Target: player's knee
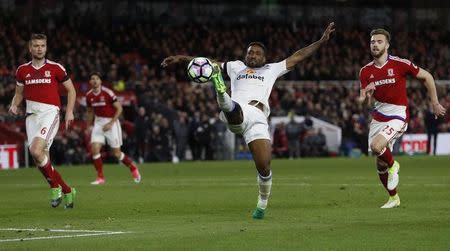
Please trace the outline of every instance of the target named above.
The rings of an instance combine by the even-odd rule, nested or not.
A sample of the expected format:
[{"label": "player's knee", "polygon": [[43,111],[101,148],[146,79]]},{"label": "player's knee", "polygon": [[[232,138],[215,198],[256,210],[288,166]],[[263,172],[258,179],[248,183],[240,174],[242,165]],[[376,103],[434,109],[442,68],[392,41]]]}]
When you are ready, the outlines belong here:
[{"label": "player's knee", "polygon": [[370,148],[372,152],[376,155],[379,155],[382,151],[384,147],[385,146],[383,146],[380,144],[376,142],[372,142],[370,145]]},{"label": "player's knee", "polygon": [[42,149],[39,147],[35,145],[31,145],[29,148],[30,153],[32,157],[36,160],[40,160],[43,157],[44,153],[43,149]]},{"label": "player's knee", "polygon": [[121,155],[121,151],[119,150],[113,150],[112,153],[115,158],[119,159]]},{"label": "player's knee", "polygon": [[255,161],[256,168],[260,171],[266,172],[270,172],[270,159],[261,159],[263,160]]},{"label": "player's knee", "polygon": [[242,109],[239,104],[235,103],[235,108],[230,112],[226,112],[224,113],[227,120],[229,124],[236,125],[242,124],[243,120],[243,114]]}]

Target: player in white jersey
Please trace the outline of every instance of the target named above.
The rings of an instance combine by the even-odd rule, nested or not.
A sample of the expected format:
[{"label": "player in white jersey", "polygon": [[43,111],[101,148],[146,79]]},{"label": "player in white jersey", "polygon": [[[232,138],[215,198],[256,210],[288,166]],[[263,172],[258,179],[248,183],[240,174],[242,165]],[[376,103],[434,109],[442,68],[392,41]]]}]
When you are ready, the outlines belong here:
[{"label": "player in white jersey", "polygon": [[[281,62],[266,64],[266,47],[261,43],[257,42],[253,42],[248,45],[245,61],[215,62],[212,80],[216,89],[218,106],[222,110],[220,118],[227,123],[229,129],[234,133],[243,135],[245,141],[248,145],[253,157],[258,173],[257,177],[259,188],[259,195],[256,209],[253,213],[253,218],[258,219],[263,219],[271,190],[272,180],[272,174],[270,165],[272,152],[270,133],[267,119],[270,113],[269,98],[272,88],[277,78],[283,75],[294,68],[297,64],[307,58],[329,39],[330,35],[334,30],[334,23],[330,23],[319,40],[306,47],[299,50]],[[161,63],[163,67],[179,62],[188,62],[194,58],[193,56],[177,55],[168,57]],[[231,82],[231,98],[226,91],[227,89],[222,78],[220,67],[229,75]]]}]

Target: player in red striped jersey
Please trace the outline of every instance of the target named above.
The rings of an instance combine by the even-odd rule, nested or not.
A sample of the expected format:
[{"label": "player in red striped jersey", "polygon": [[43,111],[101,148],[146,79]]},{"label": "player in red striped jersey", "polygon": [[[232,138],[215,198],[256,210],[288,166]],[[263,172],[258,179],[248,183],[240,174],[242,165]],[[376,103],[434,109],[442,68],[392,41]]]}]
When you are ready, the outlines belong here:
[{"label": "player in red striped jersey", "polygon": [[73,208],[73,201],[76,191],[65,183],[58,172],[52,165],[49,154],[49,150],[55,136],[59,128],[59,112],[61,105],[58,90],[58,85],[62,84],[68,92],[68,98],[65,116],[65,128],[68,129],[70,124],[74,118],[73,112],[76,96],[76,92],[72,82],[63,66],[46,58],[47,44],[47,37],[43,34],[32,34],[29,43],[29,50],[33,60],[18,67],[16,73],[16,90],[9,111],[13,116],[18,114],[18,107],[24,98],[26,102],[26,129],[29,146],[29,150],[37,166],[48,182],[51,188],[51,207],[58,207],[62,200],[62,194],[64,192],[65,208]]},{"label": "player in red striped jersey", "polygon": [[102,147],[105,143],[105,140],[111,148],[112,154],[119,160],[129,168],[136,183],[140,183],[141,177],[137,165],[126,155],[122,152],[120,148],[122,144],[122,131],[119,118],[123,110],[121,105],[113,91],[103,86],[100,73],[96,72],[90,74],[90,78],[89,81],[92,87],[92,89],[86,93],[86,102],[88,109],[88,124],[92,124],[92,113],[95,113],[95,119],[91,135],[91,149],[93,161],[97,172],[97,179],[90,183],[94,185],[101,185],[105,183],[105,179],[103,173],[103,164],[100,152]]},{"label": "player in red striped jersey", "polygon": [[406,131],[409,118],[408,105],[406,90],[406,77],[409,75],[423,81],[427,89],[433,111],[436,117],[445,115],[446,109],[439,103],[434,80],[431,74],[425,70],[417,66],[408,60],[393,56],[388,54],[388,49],[390,45],[390,33],[383,29],[376,29],[371,32],[370,49],[374,60],[361,68],[359,75],[361,91],[360,92],[360,99],[374,98],[374,107],[369,132],[369,143],[370,151],[377,156],[377,167],[380,180],[390,195],[388,202],[384,204],[381,208],[392,208],[400,206],[400,199],[396,190],[399,182],[399,176],[398,174],[400,166],[398,162],[394,160],[391,151],[392,147],[396,140]]}]

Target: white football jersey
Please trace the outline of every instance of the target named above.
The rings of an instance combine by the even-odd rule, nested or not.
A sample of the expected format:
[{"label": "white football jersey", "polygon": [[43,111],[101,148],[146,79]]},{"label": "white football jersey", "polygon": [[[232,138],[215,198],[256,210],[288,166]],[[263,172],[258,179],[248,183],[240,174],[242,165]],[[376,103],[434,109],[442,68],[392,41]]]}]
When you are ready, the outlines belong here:
[{"label": "white football jersey", "polygon": [[[236,60],[238,61],[228,61],[226,64],[226,70],[231,82],[231,98],[238,103],[243,104],[247,104],[252,100],[256,100],[264,104],[264,114],[268,117],[270,113],[269,99],[272,88],[277,78],[283,75],[289,71],[286,67],[286,60],[276,63],[267,64],[259,68],[253,68],[247,67],[242,61]],[[225,66],[222,63],[222,68]]]}]

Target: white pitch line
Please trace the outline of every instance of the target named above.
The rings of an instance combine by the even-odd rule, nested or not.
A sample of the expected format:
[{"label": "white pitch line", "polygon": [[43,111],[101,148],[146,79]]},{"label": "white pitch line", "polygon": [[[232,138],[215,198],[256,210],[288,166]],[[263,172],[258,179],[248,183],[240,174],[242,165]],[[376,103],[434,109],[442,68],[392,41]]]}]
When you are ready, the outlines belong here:
[{"label": "white pitch line", "polygon": [[93,233],[97,233],[114,232],[127,233],[125,232],[116,231],[96,230],[82,230],[62,229],[49,229],[29,228],[0,228],[0,231],[22,231],[41,232],[78,232]]},{"label": "white pitch line", "polygon": [[85,233],[83,234],[61,235],[52,236],[32,237],[19,238],[9,239],[0,239],[0,242],[6,242],[23,241],[36,240],[51,239],[68,238],[81,237],[92,236],[111,235],[124,234],[129,233],[131,232],[115,231],[111,231],[89,230],[77,230],[55,229],[31,229],[9,228],[0,228],[0,231],[18,231],[41,232],[58,232]]}]

